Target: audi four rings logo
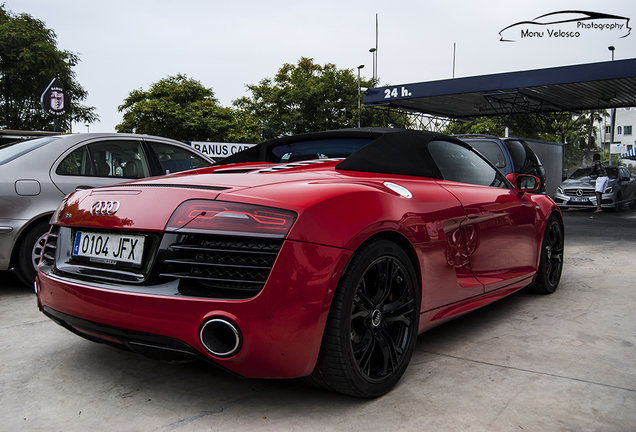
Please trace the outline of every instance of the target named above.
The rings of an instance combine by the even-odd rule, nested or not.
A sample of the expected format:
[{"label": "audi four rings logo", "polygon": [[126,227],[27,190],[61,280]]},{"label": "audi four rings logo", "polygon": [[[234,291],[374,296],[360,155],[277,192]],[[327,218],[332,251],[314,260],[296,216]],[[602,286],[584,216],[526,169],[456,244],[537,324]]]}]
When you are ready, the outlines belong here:
[{"label": "audi four rings logo", "polygon": [[119,201],[96,201],[92,206],[90,212],[91,215],[113,215],[119,210],[120,206]]}]

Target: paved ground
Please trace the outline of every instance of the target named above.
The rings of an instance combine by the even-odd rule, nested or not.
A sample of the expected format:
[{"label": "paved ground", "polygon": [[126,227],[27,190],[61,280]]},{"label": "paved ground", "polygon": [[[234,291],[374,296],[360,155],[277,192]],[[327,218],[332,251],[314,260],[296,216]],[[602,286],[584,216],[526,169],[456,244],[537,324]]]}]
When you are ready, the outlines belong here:
[{"label": "paved ground", "polygon": [[80,339],[38,313],[33,292],[20,286],[11,272],[0,275],[0,431],[171,431],[232,430],[368,431],[372,430],[479,431],[636,431],[636,293],[634,279],[636,263],[636,210],[593,216],[588,212],[566,212],[566,266],[559,291],[549,296],[518,294],[421,335],[411,365],[399,385],[386,396],[369,402],[313,389],[295,381],[248,380],[237,378],[202,364],[173,365],[153,362],[141,357]]}]

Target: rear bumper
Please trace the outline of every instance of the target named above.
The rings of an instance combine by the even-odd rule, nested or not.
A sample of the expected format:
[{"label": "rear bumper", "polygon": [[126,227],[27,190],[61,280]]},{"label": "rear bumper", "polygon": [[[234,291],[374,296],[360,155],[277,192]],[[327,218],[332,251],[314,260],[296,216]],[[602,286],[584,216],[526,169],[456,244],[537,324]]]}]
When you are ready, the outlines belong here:
[{"label": "rear bumper", "polygon": [[[205,359],[241,376],[255,378],[293,378],[310,375],[315,365],[330,304],[338,279],[351,255],[350,251],[323,246],[288,241],[284,245],[265,286],[258,296],[245,300],[224,300],[123,291],[114,286],[110,289],[102,284],[93,286],[51,274],[46,268],[40,268],[36,281],[39,308],[48,316],[71,331],[90,340],[106,343],[153,357],[172,356],[176,359],[197,357]],[[212,354],[201,341],[202,329],[209,321],[221,319],[234,324],[240,330],[241,346],[236,354],[224,357]]]}]

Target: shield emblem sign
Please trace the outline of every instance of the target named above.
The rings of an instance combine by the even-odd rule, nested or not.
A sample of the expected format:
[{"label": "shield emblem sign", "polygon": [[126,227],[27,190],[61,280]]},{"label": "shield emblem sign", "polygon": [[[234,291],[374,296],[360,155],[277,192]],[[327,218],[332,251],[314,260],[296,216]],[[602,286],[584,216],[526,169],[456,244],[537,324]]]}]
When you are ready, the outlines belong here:
[{"label": "shield emblem sign", "polygon": [[69,99],[64,88],[57,78],[54,78],[41,96],[41,104],[44,111],[53,116],[59,117],[67,113],[70,107]]}]

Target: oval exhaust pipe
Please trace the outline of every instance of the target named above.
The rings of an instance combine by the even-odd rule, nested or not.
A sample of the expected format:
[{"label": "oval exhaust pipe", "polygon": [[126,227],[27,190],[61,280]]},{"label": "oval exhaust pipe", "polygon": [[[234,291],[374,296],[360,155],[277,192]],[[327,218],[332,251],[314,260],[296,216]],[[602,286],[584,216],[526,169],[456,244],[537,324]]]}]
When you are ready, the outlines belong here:
[{"label": "oval exhaust pipe", "polygon": [[200,340],[204,347],[212,354],[219,357],[228,357],[237,353],[240,349],[242,345],[242,336],[240,331],[236,325],[230,321],[224,318],[214,318],[204,323],[200,331]]}]

